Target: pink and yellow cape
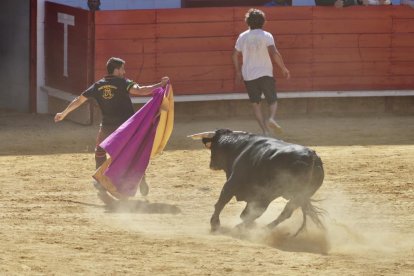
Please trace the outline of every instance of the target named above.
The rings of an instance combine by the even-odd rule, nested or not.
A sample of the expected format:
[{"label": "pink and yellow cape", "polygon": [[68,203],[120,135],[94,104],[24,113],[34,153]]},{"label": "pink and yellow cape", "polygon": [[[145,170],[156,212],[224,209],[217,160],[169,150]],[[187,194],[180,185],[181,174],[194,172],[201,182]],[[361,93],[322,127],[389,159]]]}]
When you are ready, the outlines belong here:
[{"label": "pink and yellow cape", "polygon": [[152,98],[139,110],[99,145],[109,154],[110,158],[97,170],[93,176],[113,197],[120,199],[126,199],[135,195],[140,182],[149,164],[150,158],[162,152],[168,141],[172,133],[174,118],[174,103],[172,86],[169,84],[164,88],[158,88],[154,90]]}]

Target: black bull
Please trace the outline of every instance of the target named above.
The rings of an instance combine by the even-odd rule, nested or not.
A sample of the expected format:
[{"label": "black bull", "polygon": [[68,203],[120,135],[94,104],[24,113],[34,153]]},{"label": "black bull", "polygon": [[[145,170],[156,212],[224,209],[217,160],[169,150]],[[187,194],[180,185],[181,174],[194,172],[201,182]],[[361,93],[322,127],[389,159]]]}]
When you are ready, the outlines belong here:
[{"label": "black bull", "polygon": [[234,195],[238,201],[247,201],[246,206],[240,216],[243,221],[242,225],[249,225],[264,213],[271,202],[278,197],[283,197],[288,201],[282,212],[268,227],[273,228],[291,216],[294,210],[300,207],[303,215],[303,223],[295,235],[305,228],[308,215],[318,226],[323,227],[319,217],[322,211],[313,205],[311,198],[321,185],[324,178],[324,173],[322,161],[314,151],[304,146],[287,143],[277,139],[260,136],[244,132],[221,129],[214,132],[208,132],[192,135],[193,139],[202,138],[203,143],[211,150],[211,157],[210,168],[216,170],[225,170],[227,179],[224,185],[210,221],[212,231],[218,230],[220,223],[219,214]]}]

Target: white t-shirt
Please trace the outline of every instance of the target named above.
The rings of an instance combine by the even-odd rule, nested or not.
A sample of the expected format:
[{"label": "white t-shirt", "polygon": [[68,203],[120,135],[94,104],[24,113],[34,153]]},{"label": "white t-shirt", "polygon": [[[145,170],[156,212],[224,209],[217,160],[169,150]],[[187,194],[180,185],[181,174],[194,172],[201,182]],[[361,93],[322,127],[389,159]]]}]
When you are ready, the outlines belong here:
[{"label": "white t-shirt", "polygon": [[253,80],[264,76],[268,76],[273,77],[273,68],[270,56],[269,57],[268,46],[275,45],[274,39],[272,34],[261,29],[256,29],[252,30],[248,30],[240,34],[236,42],[235,49],[242,53],[243,59],[242,71],[243,79],[247,81]]}]

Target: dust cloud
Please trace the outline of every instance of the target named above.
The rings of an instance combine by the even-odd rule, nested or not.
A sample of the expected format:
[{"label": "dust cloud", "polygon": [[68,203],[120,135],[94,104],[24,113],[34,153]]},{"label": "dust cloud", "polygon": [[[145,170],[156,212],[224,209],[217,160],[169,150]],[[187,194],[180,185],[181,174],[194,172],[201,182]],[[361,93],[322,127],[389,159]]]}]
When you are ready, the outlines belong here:
[{"label": "dust cloud", "polygon": [[[327,212],[322,218],[324,228],[318,227],[308,218],[306,229],[294,237],[302,222],[302,214],[300,210],[296,210],[291,218],[287,220],[272,230],[267,229],[266,225],[276,218],[287,202],[282,199],[278,199],[270,205],[268,209],[256,222],[253,227],[247,228],[239,226],[241,222],[237,213],[242,210],[244,203],[235,203],[232,209],[240,209],[234,214],[222,218],[222,226],[218,232],[213,234],[209,230],[209,225],[207,220],[202,221],[189,214],[183,214],[180,208],[174,205],[151,203],[143,201],[137,201],[120,204],[113,208],[111,212],[118,213],[117,220],[123,228],[142,232],[173,237],[183,235],[209,239],[211,235],[220,235],[264,245],[291,252],[305,252],[319,254],[346,254],[350,255],[384,253],[394,252],[405,248],[414,247],[413,242],[406,235],[393,231],[391,223],[385,224],[381,222],[371,220],[370,225],[359,225],[354,215],[363,213],[366,217],[373,217],[373,212],[381,212],[380,208],[368,208],[363,204],[359,204],[351,201],[349,195],[342,191],[335,191],[330,193],[329,198],[321,200],[315,204]],[[139,213],[148,214],[147,219],[137,219],[133,213]],[[166,221],[161,219],[167,215],[174,215],[176,222]]]}]

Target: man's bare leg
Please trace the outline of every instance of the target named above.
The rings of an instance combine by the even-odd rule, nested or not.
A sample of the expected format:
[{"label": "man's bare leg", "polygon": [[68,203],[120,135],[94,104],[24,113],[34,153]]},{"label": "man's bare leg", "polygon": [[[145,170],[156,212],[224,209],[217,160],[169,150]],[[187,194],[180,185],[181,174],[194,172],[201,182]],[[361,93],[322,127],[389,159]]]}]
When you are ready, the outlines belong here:
[{"label": "man's bare leg", "polygon": [[280,134],[283,132],[282,129],[278,123],[277,123],[275,118],[276,118],[277,105],[277,101],[275,101],[275,102],[269,105],[269,110],[270,116],[268,120],[268,126],[274,130],[275,134]]},{"label": "man's bare leg", "polygon": [[269,130],[266,124],[265,124],[261,108],[261,104],[259,103],[252,103],[252,105],[254,113],[256,119],[259,124],[260,128],[261,128],[264,135],[269,135]]}]

